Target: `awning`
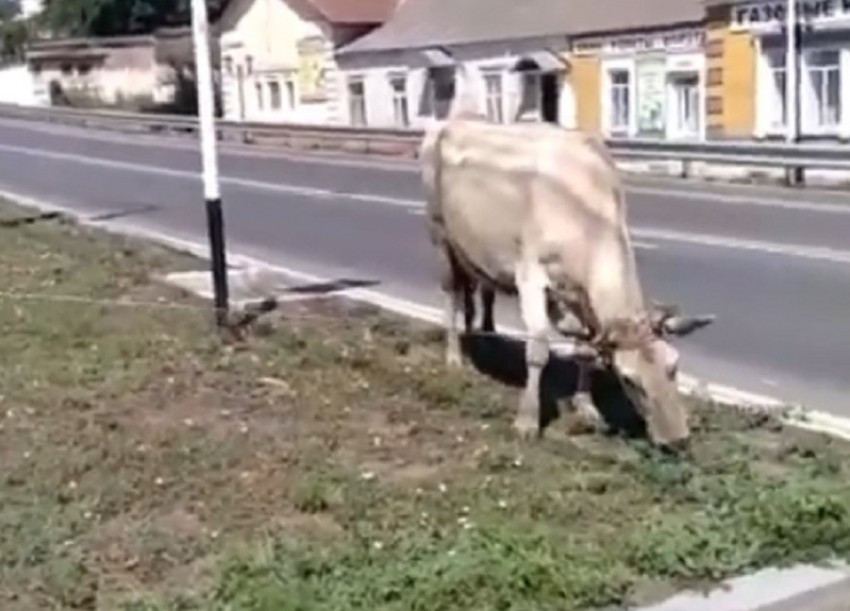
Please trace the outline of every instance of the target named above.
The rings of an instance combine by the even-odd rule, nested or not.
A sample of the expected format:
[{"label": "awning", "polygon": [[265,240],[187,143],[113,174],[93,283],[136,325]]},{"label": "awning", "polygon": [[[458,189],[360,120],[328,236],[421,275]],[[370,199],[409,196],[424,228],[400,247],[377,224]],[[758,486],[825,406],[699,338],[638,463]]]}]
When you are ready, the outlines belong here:
[{"label": "awning", "polygon": [[537,71],[546,73],[567,71],[568,63],[558,55],[548,50],[541,50],[522,56],[511,69],[518,72],[527,71]]},{"label": "awning", "polygon": [[432,48],[428,49],[425,49],[420,52],[428,67],[447,67],[455,65],[455,61],[448,53],[441,49],[437,48]]}]

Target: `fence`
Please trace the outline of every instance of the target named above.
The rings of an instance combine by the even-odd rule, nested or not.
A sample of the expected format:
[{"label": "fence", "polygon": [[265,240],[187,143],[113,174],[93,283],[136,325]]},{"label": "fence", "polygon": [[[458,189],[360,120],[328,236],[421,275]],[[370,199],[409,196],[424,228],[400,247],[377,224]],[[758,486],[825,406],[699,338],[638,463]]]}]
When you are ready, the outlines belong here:
[{"label": "fence", "polygon": [[[739,167],[782,168],[790,175],[806,169],[850,171],[850,146],[838,143],[803,143],[736,141],[671,141],[645,138],[607,139],[607,144],[619,159],[637,161],[665,161],[680,164],[679,176],[691,177],[695,163],[720,164]],[[364,128],[330,125],[274,124],[219,121],[217,129],[219,140],[264,144],[304,150],[330,150],[359,154],[370,154],[405,157],[415,157],[423,131],[414,129]],[[197,135],[198,125],[196,117],[58,108],[28,107],[0,103],[0,117],[72,125],[125,132],[141,132],[189,136]]]}]

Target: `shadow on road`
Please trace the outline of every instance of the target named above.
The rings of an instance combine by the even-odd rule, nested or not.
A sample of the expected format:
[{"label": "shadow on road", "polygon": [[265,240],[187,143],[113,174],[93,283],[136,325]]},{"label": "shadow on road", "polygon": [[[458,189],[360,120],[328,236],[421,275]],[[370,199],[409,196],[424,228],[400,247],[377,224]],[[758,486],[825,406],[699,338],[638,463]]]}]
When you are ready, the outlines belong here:
[{"label": "shadow on road", "polygon": [[[524,387],[527,374],[525,362],[525,343],[516,339],[499,335],[465,335],[462,340],[463,349],[473,365],[482,373],[501,383],[515,387]],[[592,376],[592,397],[607,425],[609,434],[644,438],[647,434],[645,422],[625,393],[615,374],[607,369],[595,369]],[[544,371],[541,386],[541,410],[544,427],[560,416],[558,402],[573,396],[577,388],[578,368],[573,360],[553,353]]]},{"label": "shadow on road", "polygon": [[282,292],[286,293],[320,295],[353,289],[373,287],[381,283],[377,280],[371,280],[349,279],[343,278],[330,281],[293,286],[287,288]]}]

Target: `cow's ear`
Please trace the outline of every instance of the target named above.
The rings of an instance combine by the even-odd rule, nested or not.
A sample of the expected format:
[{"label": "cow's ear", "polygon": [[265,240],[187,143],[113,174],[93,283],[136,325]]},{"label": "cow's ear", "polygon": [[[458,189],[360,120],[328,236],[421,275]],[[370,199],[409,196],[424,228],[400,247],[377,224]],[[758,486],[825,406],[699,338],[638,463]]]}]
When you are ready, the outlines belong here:
[{"label": "cow's ear", "polygon": [[703,315],[699,316],[674,316],[667,318],[663,321],[663,328],[666,333],[678,336],[685,336],[707,326],[715,321],[716,317],[713,315]]}]

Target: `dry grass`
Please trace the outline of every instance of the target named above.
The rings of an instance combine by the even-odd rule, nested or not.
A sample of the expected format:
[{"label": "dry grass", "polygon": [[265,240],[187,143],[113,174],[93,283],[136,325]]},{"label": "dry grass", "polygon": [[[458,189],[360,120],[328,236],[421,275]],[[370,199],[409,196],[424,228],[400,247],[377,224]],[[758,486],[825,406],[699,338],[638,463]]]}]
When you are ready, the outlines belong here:
[{"label": "dry grass", "polygon": [[[200,306],[196,309],[126,307],[1,297],[0,306],[0,607],[13,611],[52,609],[373,610],[573,609],[656,599],[680,584],[711,581],[768,564],[846,556],[850,548],[849,448],[821,436],[783,429],[773,418],[694,404],[695,436],[691,456],[675,461],[655,454],[641,441],[620,436],[568,435],[562,418],[540,444],[519,444],[510,431],[517,390],[477,372],[447,372],[442,365],[439,332],[341,301],[299,302],[263,323],[244,346],[226,346],[216,339],[205,304],[151,281],[151,273],[195,266],[195,261],[164,250],[50,221],[16,228],[0,228],[0,287],[25,293],[143,299]],[[505,342],[471,347],[482,367],[503,380],[521,380],[521,351]],[[564,394],[568,364],[552,364],[548,391]]]}]

